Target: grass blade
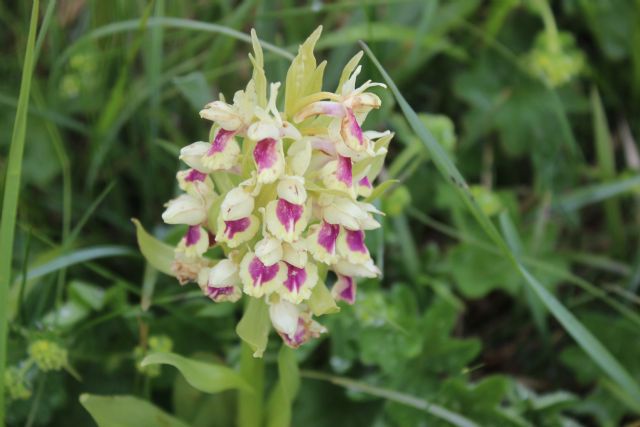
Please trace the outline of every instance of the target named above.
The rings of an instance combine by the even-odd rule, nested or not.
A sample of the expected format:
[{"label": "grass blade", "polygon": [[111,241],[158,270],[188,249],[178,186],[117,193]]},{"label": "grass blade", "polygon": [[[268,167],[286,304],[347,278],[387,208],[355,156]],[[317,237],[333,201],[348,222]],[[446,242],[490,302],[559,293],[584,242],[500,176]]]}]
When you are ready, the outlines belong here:
[{"label": "grass blade", "polygon": [[612,181],[586,186],[558,198],[552,206],[562,212],[569,212],[578,210],[588,205],[608,200],[614,197],[635,191],[640,188],[640,175],[637,175]]},{"label": "grass blade", "polygon": [[[411,126],[425,146],[432,158],[436,167],[445,179],[451,182],[471,213],[488,236],[522,276],[527,284],[542,301],[546,307],[565,329],[601,369],[634,401],[640,402],[640,386],[620,363],[584,326],[569,310],[533,276],[529,272],[521,263],[517,255],[511,250],[494,225],[477,204],[472,196],[464,179],[449,157],[419,119],[417,115],[404,98],[393,81],[366,44],[361,42],[362,47],[380,72],[393,93],[400,107]],[[634,409],[639,410],[640,404]]]},{"label": "grass blade", "polygon": [[301,371],[302,377],[307,378],[328,381],[332,383],[346,388],[389,400],[430,414],[435,417],[442,419],[455,426],[462,427],[479,427],[478,424],[459,414],[451,411],[443,407],[429,402],[423,399],[393,390],[386,389],[374,386],[347,378],[324,374],[325,373],[310,371]]},{"label": "grass blade", "polygon": [[[597,161],[601,179],[606,182],[616,177],[615,160],[615,154],[603,104],[597,89],[594,87],[591,92],[591,99]],[[620,205],[618,200],[612,199],[605,202],[604,207],[608,228],[612,235],[615,243],[615,247],[622,251],[624,250],[625,242],[624,227]]]},{"label": "grass blade", "polygon": [[[39,1],[34,0],[32,10],[20,91],[8,160],[2,209],[2,218],[0,224],[0,274],[0,378],[4,378],[4,370],[6,362],[7,345],[7,307],[8,301],[7,297],[11,279],[11,269],[18,198],[19,198],[22,163],[26,136],[26,131],[29,97],[34,66],[36,30],[38,21]],[[0,426],[4,426],[5,422],[4,381],[0,381]]]}]

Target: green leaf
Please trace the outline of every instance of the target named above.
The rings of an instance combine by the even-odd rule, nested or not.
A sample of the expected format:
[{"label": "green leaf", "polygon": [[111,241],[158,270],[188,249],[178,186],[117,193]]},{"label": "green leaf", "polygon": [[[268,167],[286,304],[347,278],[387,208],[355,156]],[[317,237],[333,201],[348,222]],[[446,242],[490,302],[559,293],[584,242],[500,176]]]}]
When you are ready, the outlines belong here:
[{"label": "green leaf", "polygon": [[261,357],[267,345],[270,323],[268,307],[264,300],[251,297],[245,309],[244,315],[236,327],[236,331],[240,338],[248,344],[254,353],[254,357]]},{"label": "green leaf", "polygon": [[[22,73],[20,92],[6,168],[6,174],[4,182],[4,192],[2,206],[2,217],[0,223],[0,272],[0,377],[4,379],[4,372],[6,361],[8,328],[7,327],[8,293],[11,280],[11,272],[13,248],[15,233],[22,164],[25,144],[31,84],[35,60],[35,47],[36,31],[38,23],[39,1],[35,0],[33,4]],[[0,381],[0,425],[3,425],[5,420],[4,381]]]},{"label": "green leaf", "polygon": [[340,308],[336,305],[335,301],[325,283],[319,280],[312,291],[311,296],[308,301],[308,305],[315,316],[320,316],[325,314],[329,314],[339,312]]},{"label": "green leaf", "polygon": [[132,219],[132,222],[135,223],[137,239],[140,250],[147,261],[158,270],[168,275],[174,276],[173,275],[171,268],[174,258],[174,249],[170,246],[160,241],[148,233],[146,231],[137,219]]},{"label": "green leaf", "polygon": [[607,182],[595,184],[583,187],[558,198],[553,205],[557,210],[564,213],[578,210],[588,205],[601,202],[626,193],[635,192],[640,191],[640,175],[634,175],[630,177],[625,177]]},{"label": "green leaf", "polygon": [[522,276],[527,284],[537,295],[552,314],[565,329],[588,354],[597,365],[634,400],[640,401],[640,386],[620,363],[584,326],[578,319],[521,264],[517,256],[513,253],[488,217],[484,213],[477,204],[472,196],[464,179],[442,147],[436,141],[401,94],[393,81],[366,44],[362,43],[364,50],[379,70],[392,91],[409,123],[429,152],[437,168],[446,180],[451,182],[454,189],[461,196],[470,212],[488,236]]},{"label": "green leaf", "polygon": [[148,402],[132,396],[101,396],[86,394],[82,394],[79,399],[81,404],[90,414],[99,427],[189,427],[185,423],[167,414],[160,409]]},{"label": "green leaf", "polygon": [[196,71],[183,76],[175,77],[172,81],[179,91],[192,107],[196,111],[200,111],[212,98],[210,88],[203,73]]},{"label": "green leaf", "polygon": [[395,185],[399,183],[400,181],[396,179],[391,179],[385,181],[381,183],[373,189],[371,194],[365,200],[365,202],[370,203],[376,200],[382,196],[391,188]]},{"label": "green leaf", "polygon": [[100,310],[103,308],[105,301],[105,293],[104,289],[92,284],[76,280],[70,283],[68,291],[71,299],[84,304],[94,310]]},{"label": "green leaf", "polygon": [[203,362],[188,358],[172,353],[152,353],[145,357],[140,364],[144,367],[155,364],[165,364],[173,366],[178,369],[190,385],[199,390],[208,393],[216,393],[224,390],[233,389],[241,389],[247,391],[251,391],[250,385],[235,371],[227,367]]}]

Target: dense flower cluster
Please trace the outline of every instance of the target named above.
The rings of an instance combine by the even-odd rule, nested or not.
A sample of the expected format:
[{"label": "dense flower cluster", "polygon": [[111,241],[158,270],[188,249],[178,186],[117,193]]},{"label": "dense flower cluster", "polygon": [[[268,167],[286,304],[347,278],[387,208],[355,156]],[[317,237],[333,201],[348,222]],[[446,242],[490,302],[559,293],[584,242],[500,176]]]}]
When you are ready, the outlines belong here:
[{"label": "dense flower cluster", "polygon": [[[336,274],[330,297],[352,304],[356,299],[356,277],[374,277],[380,274],[365,244],[365,232],[381,226],[372,215],[381,213],[372,204],[362,201],[372,194],[372,182],[380,171],[392,135],[388,132],[363,131],[361,127],[370,110],[380,108],[381,99],[367,89],[384,85],[368,81],[357,88],[356,80],[361,68],[357,64],[363,53],[355,56],[345,68],[338,90],[334,93],[321,91],[324,62],[317,67],[312,49],[320,34],[319,29],[302,45],[287,74],[283,113],[277,107],[281,83],[271,83],[267,95],[267,83],[262,66],[263,58],[257,38],[252,34],[255,53],[250,58],[254,66],[253,76],[244,90],[236,92],[230,104],[222,98],[206,105],[199,115],[213,123],[209,142],[196,142],[182,149],[179,158],[191,168],[177,173],[177,180],[184,193],[168,203],[162,219],[169,224],[185,224],[189,228],[175,250],[173,272],[181,283],[196,282],[212,301],[236,301],[244,294],[267,301],[272,324],[286,344],[294,348],[325,331],[313,318],[308,303],[316,286],[323,286],[329,269]],[[218,261],[210,260],[204,254],[214,245],[222,246],[226,257]]]}]

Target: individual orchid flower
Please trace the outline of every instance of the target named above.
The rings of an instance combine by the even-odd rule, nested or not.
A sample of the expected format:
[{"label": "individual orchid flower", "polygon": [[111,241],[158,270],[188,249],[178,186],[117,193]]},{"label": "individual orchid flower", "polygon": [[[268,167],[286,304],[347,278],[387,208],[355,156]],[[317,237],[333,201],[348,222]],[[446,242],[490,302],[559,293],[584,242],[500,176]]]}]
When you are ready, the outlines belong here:
[{"label": "individual orchid flower", "polygon": [[241,298],[242,293],[240,289],[240,279],[238,273],[238,266],[232,261],[228,259],[223,259],[211,268],[202,269],[199,274],[198,279],[198,283],[206,296],[215,302],[227,301],[234,302]]},{"label": "individual orchid flower", "polygon": [[163,213],[162,216],[163,221],[168,224],[184,224],[192,226],[203,223],[207,219],[208,204],[204,197],[200,197],[187,194],[183,194],[176,198],[169,201],[166,205],[166,209]]},{"label": "individual orchid flower", "polygon": [[244,286],[243,289],[246,294],[258,298],[269,294],[277,290],[279,285],[281,285],[287,277],[287,268],[285,262],[277,262],[271,265],[265,265],[256,254],[252,252],[248,252],[243,259],[240,265],[240,277]]},{"label": "individual orchid flower", "polygon": [[176,251],[184,253],[185,257],[190,258],[195,258],[200,257],[207,251],[210,246],[210,237],[208,232],[202,227],[197,225],[189,226],[185,235],[181,240],[176,248]]},{"label": "individual orchid flower", "polygon": [[351,305],[355,304],[356,294],[356,290],[357,284],[355,280],[351,277],[338,274],[337,279],[332,288],[331,293],[334,299],[344,301]]},{"label": "individual orchid flower", "polygon": [[254,118],[257,98],[254,80],[250,80],[245,90],[240,90],[235,93],[233,99],[233,105],[226,103],[223,99],[209,103],[200,112],[200,117],[211,121],[219,125],[222,129],[236,133],[243,134]]},{"label": "individual orchid flower", "polygon": [[270,305],[269,312],[272,324],[285,343],[292,348],[297,348],[312,338],[316,338],[328,331],[321,325],[312,318],[311,314],[306,308],[301,308],[300,305],[296,305],[284,300],[281,300]]},{"label": "individual orchid flower", "polygon": [[[209,141],[194,142],[180,150],[180,159],[190,168],[179,172],[176,177],[182,193],[168,203],[162,218],[167,224],[182,224],[187,226],[184,236],[176,246],[171,271],[182,284],[195,281],[212,302],[236,302],[244,295],[252,301],[246,308],[261,306],[265,316],[267,305],[271,323],[286,345],[295,348],[327,331],[311,314],[321,315],[317,307],[335,307],[335,302],[356,303],[357,278],[374,278],[381,274],[366,244],[366,231],[380,227],[377,216],[382,214],[367,198],[374,196],[373,184],[382,169],[392,134],[362,129],[367,114],[381,105],[381,99],[368,89],[385,85],[368,81],[357,87],[356,80],[362,69],[357,63],[363,54],[358,54],[344,68],[337,93],[322,91],[323,64],[316,65],[313,48],[320,34],[319,29],[303,43],[287,74],[284,100],[279,96],[281,83],[267,83],[260,44],[253,31],[252,78],[243,90],[236,91],[230,104],[223,96],[205,106],[199,116],[212,122]],[[329,271],[337,277],[330,290],[325,285]],[[265,349],[260,347],[254,354],[259,357]],[[282,113],[276,106],[284,104]]]},{"label": "individual orchid flower", "polygon": [[369,88],[375,86],[387,87],[383,84],[368,81],[359,87],[355,88],[355,82],[362,69],[359,65],[342,87],[340,95],[332,96],[333,100],[313,102],[294,115],[294,122],[299,123],[312,116],[322,115],[338,118],[333,123],[339,125],[339,132],[342,142],[349,148],[355,152],[360,152],[367,149],[366,141],[361,126],[368,112],[381,106],[381,100],[377,95],[365,91]]},{"label": "individual orchid flower", "polygon": [[237,163],[239,158],[240,148],[235,136],[236,132],[226,130],[221,127],[216,130],[213,140],[209,143],[199,141],[182,148],[180,152],[180,158],[191,167],[201,172],[210,173],[219,170],[228,170],[233,168]]}]

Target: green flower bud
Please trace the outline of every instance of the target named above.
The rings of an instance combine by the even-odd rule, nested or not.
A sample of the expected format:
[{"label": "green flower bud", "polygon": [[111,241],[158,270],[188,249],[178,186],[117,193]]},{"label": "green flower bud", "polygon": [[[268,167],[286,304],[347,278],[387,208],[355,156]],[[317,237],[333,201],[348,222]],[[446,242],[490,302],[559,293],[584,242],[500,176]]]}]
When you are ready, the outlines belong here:
[{"label": "green flower bud", "polygon": [[4,384],[8,395],[11,400],[26,400],[30,398],[31,394],[31,390],[28,389],[25,383],[24,374],[21,370],[16,367],[9,367],[4,374]]},{"label": "green flower bud", "polygon": [[67,350],[63,348],[53,341],[42,339],[33,342],[29,347],[28,351],[30,356],[40,370],[45,372],[50,371],[56,371],[61,369],[67,365]]},{"label": "green flower bud", "polygon": [[583,71],[585,67],[585,58],[583,52],[577,48],[574,38],[570,33],[562,32],[558,33],[558,38],[551,37],[549,33],[543,32],[538,35],[535,42],[532,50],[528,55],[526,61],[533,74],[540,78],[551,87],[557,87],[569,82]]}]

